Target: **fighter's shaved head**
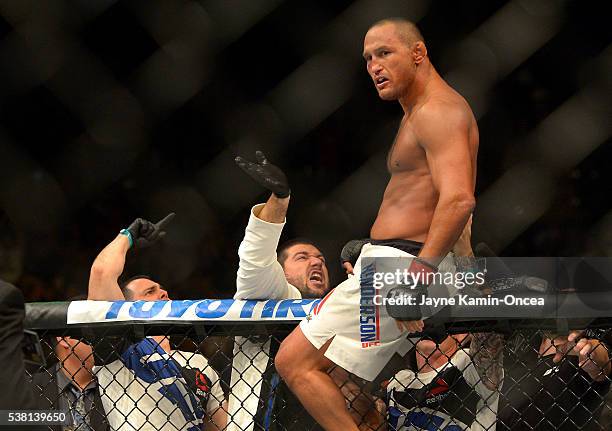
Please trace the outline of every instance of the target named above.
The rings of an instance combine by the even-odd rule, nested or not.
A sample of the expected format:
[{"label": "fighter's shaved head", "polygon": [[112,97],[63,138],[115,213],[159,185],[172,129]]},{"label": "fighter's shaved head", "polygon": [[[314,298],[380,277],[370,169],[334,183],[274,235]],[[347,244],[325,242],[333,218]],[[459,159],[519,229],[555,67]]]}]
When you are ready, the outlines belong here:
[{"label": "fighter's shaved head", "polygon": [[398,17],[392,17],[390,18],[386,18],[376,22],[369,28],[371,29],[375,27],[384,25],[388,24],[392,24],[400,37],[408,46],[412,46],[415,43],[419,41],[425,42],[423,37],[420,31],[416,25],[412,22],[404,18]]}]

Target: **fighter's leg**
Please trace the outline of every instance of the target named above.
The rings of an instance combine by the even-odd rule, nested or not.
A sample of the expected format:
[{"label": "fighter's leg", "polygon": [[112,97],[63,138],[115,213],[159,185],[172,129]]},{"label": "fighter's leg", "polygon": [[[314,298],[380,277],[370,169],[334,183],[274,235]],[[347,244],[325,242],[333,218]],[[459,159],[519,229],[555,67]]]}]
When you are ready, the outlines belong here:
[{"label": "fighter's leg", "polygon": [[309,413],[325,430],[352,431],[359,431],[347,408],[345,399],[341,391],[327,372],[334,365],[324,354],[330,343],[331,339],[318,350],[310,343],[299,326],[283,341],[275,358],[275,364],[278,372]]}]

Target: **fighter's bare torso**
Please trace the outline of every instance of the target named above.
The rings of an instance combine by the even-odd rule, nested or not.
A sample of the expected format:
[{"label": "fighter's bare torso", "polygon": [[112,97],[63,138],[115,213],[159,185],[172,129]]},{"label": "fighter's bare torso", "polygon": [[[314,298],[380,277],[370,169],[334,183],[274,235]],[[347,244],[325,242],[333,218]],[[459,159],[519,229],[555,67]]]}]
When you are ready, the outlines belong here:
[{"label": "fighter's bare torso", "polygon": [[432,176],[419,131],[429,127],[445,127],[444,122],[434,123],[424,119],[432,117],[423,115],[423,110],[439,110],[443,118],[445,110],[459,112],[466,116],[468,127],[466,132],[468,136],[467,143],[471,157],[471,165],[464,168],[471,172],[475,183],[476,169],[476,157],[479,139],[476,121],[467,102],[440,78],[439,82],[434,85],[425,101],[404,115],[394,142],[387,157],[387,167],[391,175],[376,219],[371,229],[370,235],[374,239],[407,239],[422,242],[426,239],[438,200],[438,193],[432,180]]}]

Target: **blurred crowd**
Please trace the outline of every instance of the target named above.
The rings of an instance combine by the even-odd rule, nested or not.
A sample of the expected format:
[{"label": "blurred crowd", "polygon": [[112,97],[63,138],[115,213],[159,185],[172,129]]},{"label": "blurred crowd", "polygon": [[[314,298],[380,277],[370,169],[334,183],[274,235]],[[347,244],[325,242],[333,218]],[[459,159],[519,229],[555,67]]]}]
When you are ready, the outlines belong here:
[{"label": "blurred crowd", "polygon": [[[447,81],[464,95],[477,114],[480,136],[474,241],[486,241],[500,256],[611,255],[612,212],[606,189],[611,180],[610,109],[610,39],[605,15],[576,1],[500,1],[453,4],[437,1],[254,2],[242,0],[234,4],[210,1],[142,4],[138,2],[0,2],[0,252],[1,277],[19,284],[30,301],[61,299],[84,291],[89,264],[114,230],[139,216],[155,219],[173,211],[178,214],[161,252],[128,263],[144,273],[159,271],[179,298],[229,297],[237,248],[249,208],[262,198],[259,190],[244,180],[233,165],[234,155],[249,155],[260,148],[287,171],[296,194],[285,235],[313,237],[327,255],[336,256],[346,239],[366,237],[388,176],[382,163],[401,115],[397,106],[381,104],[370,84],[360,55],[366,26],[384,16],[403,16],[420,23],[432,61]],[[330,264],[332,280],[340,281],[341,268]],[[351,190],[360,190],[359,204]]]}]

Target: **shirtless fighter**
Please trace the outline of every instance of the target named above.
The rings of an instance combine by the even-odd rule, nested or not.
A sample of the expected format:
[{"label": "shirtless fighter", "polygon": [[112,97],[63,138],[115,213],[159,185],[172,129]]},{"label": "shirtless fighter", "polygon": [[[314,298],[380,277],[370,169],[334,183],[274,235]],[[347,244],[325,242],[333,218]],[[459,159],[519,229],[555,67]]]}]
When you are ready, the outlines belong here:
[{"label": "shirtless fighter", "polygon": [[405,113],[386,162],[391,175],[378,215],[371,229],[371,240],[363,248],[354,269],[355,276],[342,283],[323,300],[312,318],[304,321],[284,341],[275,359],[277,370],[311,415],[327,430],[359,430],[346,409],[345,399],[326,371],[335,363],[365,379],[373,380],[384,367],[393,354],[402,350],[402,345],[409,344],[406,332],[420,332],[424,326],[419,316],[400,322],[391,318],[382,305],[375,316],[379,331],[376,343],[362,343],[360,336],[360,260],[365,257],[398,256],[412,257],[411,271],[436,271],[457,240],[475,205],[474,195],[478,133],[476,121],[467,102],[442,79],[430,62],[422,35],[413,23],[402,19],[387,19],[374,24],[365,35],[363,56],[379,96],[384,100],[397,100]]}]

